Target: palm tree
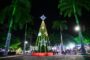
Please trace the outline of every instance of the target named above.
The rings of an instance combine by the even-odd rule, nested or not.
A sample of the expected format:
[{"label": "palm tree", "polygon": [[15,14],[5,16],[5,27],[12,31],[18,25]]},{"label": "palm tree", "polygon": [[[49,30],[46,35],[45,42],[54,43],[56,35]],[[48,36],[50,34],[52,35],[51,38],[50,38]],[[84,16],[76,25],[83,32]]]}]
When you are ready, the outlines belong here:
[{"label": "palm tree", "polygon": [[63,51],[63,38],[62,33],[64,28],[65,30],[66,26],[66,25],[64,21],[61,21],[57,20],[53,22],[53,28],[58,29],[56,30],[60,30],[60,34],[61,44],[61,54]]},{"label": "palm tree", "polygon": [[5,55],[7,55],[9,46],[10,44],[11,37],[11,33],[13,26],[15,28],[19,26],[21,28],[27,23],[25,22],[30,22],[30,14],[29,16],[30,10],[30,1],[28,0],[12,0],[12,4],[11,5],[6,7],[2,12],[1,16],[0,17],[2,21],[0,22],[3,23],[4,22],[6,15],[8,17],[9,27],[9,28],[6,40],[5,48],[6,52],[5,50]]},{"label": "palm tree", "polygon": [[[65,15],[63,16],[68,16],[69,17],[74,16],[76,21],[76,23],[79,27],[80,26],[78,16],[79,15],[80,17],[81,13],[81,9],[84,8],[88,10],[89,12],[90,8],[90,0],[59,0],[58,9],[61,11],[58,13]],[[78,32],[81,42],[82,55],[83,54],[85,54],[85,50],[83,40],[82,42],[83,38],[82,33],[80,28],[79,34]]]},{"label": "palm tree", "polygon": [[[30,24],[28,25],[33,25],[32,17],[30,15],[29,20],[30,21],[26,20],[25,23],[25,30],[24,39],[24,43],[23,54],[25,54],[26,46],[25,41],[27,41],[27,36],[28,38],[29,30],[31,32],[32,28],[28,28],[27,30],[28,24],[29,22]],[[23,20],[23,22],[24,22],[24,21]],[[30,34],[31,34],[32,33],[30,33]]]}]

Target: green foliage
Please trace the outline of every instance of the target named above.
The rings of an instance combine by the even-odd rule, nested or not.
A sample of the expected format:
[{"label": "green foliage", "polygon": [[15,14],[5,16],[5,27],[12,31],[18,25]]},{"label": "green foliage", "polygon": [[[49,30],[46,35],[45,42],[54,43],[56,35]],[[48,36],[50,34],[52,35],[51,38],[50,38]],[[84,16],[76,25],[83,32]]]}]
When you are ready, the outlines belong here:
[{"label": "green foliage", "polygon": [[[89,11],[90,11],[90,0],[59,0],[58,9],[61,11],[59,12],[62,16],[63,14],[65,18],[67,15],[69,17],[74,16],[76,21],[76,24],[80,26],[78,18],[78,14],[80,17],[81,13],[83,7],[84,8]],[[81,39],[77,38],[75,39],[77,43],[80,43]],[[84,39],[84,42],[87,42],[87,39]],[[80,34],[80,31],[82,36],[82,32],[80,30],[79,32]]]},{"label": "green foliage", "polygon": [[[90,44],[90,36],[86,34],[83,34],[83,39],[84,37],[83,42],[86,44]],[[77,36],[73,39],[77,42],[76,43],[80,44],[81,42],[79,36]]]},{"label": "green foliage", "polygon": [[42,45],[41,48],[41,52],[45,52],[45,51],[47,48],[47,46]]},{"label": "green foliage", "polygon": [[[60,14],[65,16],[66,18],[66,16],[70,17],[74,15],[74,14],[75,13],[80,16],[81,14],[81,9],[84,8],[88,10],[89,12],[90,8],[90,0],[59,0],[58,9],[60,10]],[[74,9],[74,7],[76,11],[74,13]]]},{"label": "green foliage", "polygon": [[81,43],[79,37],[75,37],[74,39],[77,44],[80,44]]},{"label": "green foliage", "polygon": [[19,48],[21,43],[20,44],[20,39],[18,38],[13,38],[12,36],[10,48],[16,49]]},{"label": "green foliage", "polygon": [[53,24],[52,28],[59,30],[59,29],[62,30],[63,29],[67,29],[67,26],[64,21],[56,20],[53,22]]},{"label": "green foliage", "polygon": [[[14,36],[13,34],[11,40],[10,48],[19,48],[19,46],[21,43],[20,44],[20,39],[19,38]],[[0,43],[0,47],[3,48],[5,47],[6,35],[6,33],[4,33],[0,35],[0,42],[3,42],[1,43]]]},{"label": "green foliage", "polygon": [[1,33],[0,36],[0,48],[4,48],[5,46],[5,45],[6,33],[4,32],[5,33]]},{"label": "green foliage", "polygon": [[[3,23],[7,16],[8,22],[9,23],[12,17],[13,19],[13,27],[15,30],[17,26],[18,27],[23,28],[26,23],[27,22],[31,22],[31,18],[32,18],[30,15],[30,11],[31,5],[29,4],[31,4],[29,0],[12,0],[12,4],[9,6],[7,6],[1,11],[0,18],[1,23]],[[13,11],[14,9],[15,11]],[[14,14],[12,13],[14,12]],[[13,15],[12,16],[12,14],[13,14]]]},{"label": "green foliage", "polygon": [[60,44],[60,34],[58,33],[51,33],[53,34],[49,35],[50,42],[52,45],[59,44]]}]

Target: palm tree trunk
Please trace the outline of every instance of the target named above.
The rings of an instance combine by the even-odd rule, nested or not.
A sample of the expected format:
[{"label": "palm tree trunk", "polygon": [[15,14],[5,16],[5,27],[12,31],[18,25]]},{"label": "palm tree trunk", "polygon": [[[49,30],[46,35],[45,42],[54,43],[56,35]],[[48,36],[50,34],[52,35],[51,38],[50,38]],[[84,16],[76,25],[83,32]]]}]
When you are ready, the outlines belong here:
[{"label": "palm tree trunk", "polygon": [[[81,42],[81,52],[82,54],[86,54],[86,51],[84,47],[84,44],[83,39],[84,41],[83,36],[81,31],[81,27],[80,30],[78,32],[79,38]],[[80,27],[79,21],[76,13],[75,5],[73,3],[74,14],[76,22],[76,24]]]},{"label": "palm tree trunk", "polygon": [[63,42],[62,33],[62,29],[60,25],[60,33],[61,45],[61,55],[63,51]]},{"label": "palm tree trunk", "polygon": [[27,25],[26,23],[25,29],[25,33],[24,37],[25,35],[24,43],[23,54],[25,54],[26,48],[26,42],[25,44],[27,33]]},{"label": "palm tree trunk", "polygon": [[12,16],[10,21],[9,28],[7,35],[5,46],[5,50],[4,54],[5,56],[8,55],[8,52],[10,44],[11,37],[11,33],[13,22],[13,18],[16,8],[16,1],[13,9]]},{"label": "palm tree trunk", "polygon": [[9,46],[10,46],[11,35],[11,31],[13,20],[10,21],[9,29],[7,35],[5,46],[5,50],[4,54],[5,56],[8,55]]}]

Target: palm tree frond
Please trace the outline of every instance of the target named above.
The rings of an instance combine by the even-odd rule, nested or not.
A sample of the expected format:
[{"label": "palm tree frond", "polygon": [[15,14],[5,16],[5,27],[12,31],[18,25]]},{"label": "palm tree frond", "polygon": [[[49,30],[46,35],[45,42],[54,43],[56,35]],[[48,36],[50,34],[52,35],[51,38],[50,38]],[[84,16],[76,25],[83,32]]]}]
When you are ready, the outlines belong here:
[{"label": "palm tree frond", "polygon": [[57,20],[53,22],[53,24],[52,28],[59,30],[61,26],[62,29],[67,29],[67,26],[64,21],[61,21]]},{"label": "palm tree frond", "polygon": [[68,17],[71,17],[72,16],[72,12],[74,11],[70,10],[68,14]]},{"label": "palm tree frond", "polygon": [[[77,15],[81,16],[81,9],[82,9],[82,7],[88,10],[88,11],[90,11],[90,0],[59,0],[58,9],[60,9],[60,12],[62,12],[62,13],[64,16],[72,16],[72,14],[74,14],[73,4],[75,6],[76,13]],[[71,11],[68,10],[71,10]],[[71,12],[72,11],[72,12]]]}]

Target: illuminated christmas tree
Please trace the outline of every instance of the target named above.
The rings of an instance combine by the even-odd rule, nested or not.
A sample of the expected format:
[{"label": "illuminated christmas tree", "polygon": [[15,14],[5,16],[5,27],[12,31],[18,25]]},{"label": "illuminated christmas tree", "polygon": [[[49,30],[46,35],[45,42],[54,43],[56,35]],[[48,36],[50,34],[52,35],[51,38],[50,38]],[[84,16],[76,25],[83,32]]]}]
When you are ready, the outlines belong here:
[{"label": "illuminated christmas tree", "polygon": [[40,17],[42,20],[41,24],[38,35],[36,42],[36,46],[38,46],[38,51],[41,52],[47,52],[48,51],[49,39],[47,31],[44,20],[47,18],[43,15]]}]

